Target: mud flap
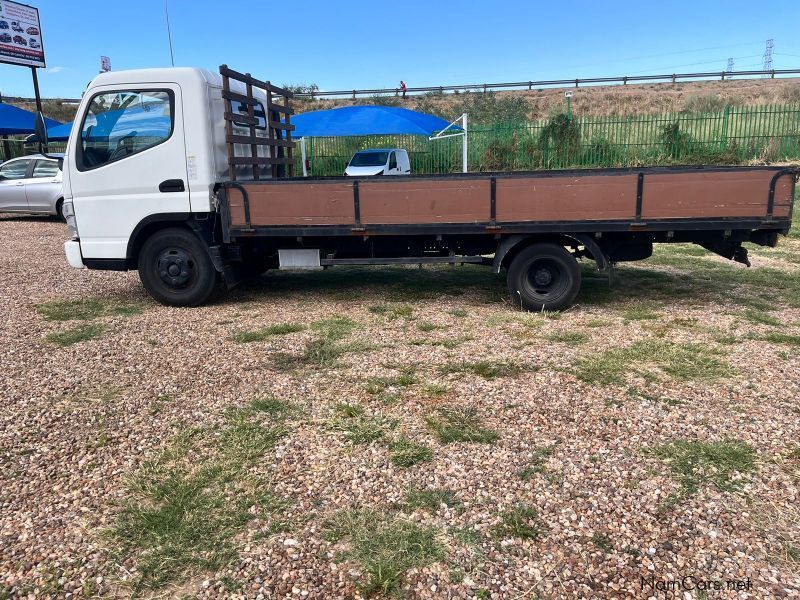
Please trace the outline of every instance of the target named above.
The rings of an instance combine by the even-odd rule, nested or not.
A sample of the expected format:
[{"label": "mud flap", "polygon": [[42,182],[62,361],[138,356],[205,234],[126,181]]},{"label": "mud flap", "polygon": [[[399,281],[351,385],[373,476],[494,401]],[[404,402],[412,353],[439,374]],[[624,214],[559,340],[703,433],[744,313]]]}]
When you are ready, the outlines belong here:
[{"label": "mud flap", "polygon": [[745,265],[749,268],[751,265],[748,256],[748,250],[742,246],[741,241],[724,240],[720,241],[699,243],[702,247],[723,257]]}]

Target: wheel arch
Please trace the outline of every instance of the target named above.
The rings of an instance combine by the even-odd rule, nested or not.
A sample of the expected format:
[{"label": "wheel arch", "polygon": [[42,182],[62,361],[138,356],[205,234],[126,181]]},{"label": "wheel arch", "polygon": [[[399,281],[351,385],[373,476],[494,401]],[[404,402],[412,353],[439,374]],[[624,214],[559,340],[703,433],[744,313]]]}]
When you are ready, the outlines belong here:
[{"label": "wheel arch", "polygon": [[501,240],[498,245],[493,262],[492,268],[495,273],[499,273],[502,268],[506,268],[515,255],[525,248],[536,243],[553,243],[565,246],[578,244],[584,246],[596,263],[599,271],[605,271],[610,265],[610,261],[598,243],[588,234],[576,233],[546,233],[542,234],[522,234],[512,235]]},{"label": "wheel arch", "polygon": [[145,218],[138,223],[129,237],[126,253],[126,261],[128,269],[134,269],[138,268],[138,257],[143,244],[152,234],[159,230],[171,227],[182,227],[192,231],[189,222],[191,218],[191,213],[162,213],[150,215]]}]

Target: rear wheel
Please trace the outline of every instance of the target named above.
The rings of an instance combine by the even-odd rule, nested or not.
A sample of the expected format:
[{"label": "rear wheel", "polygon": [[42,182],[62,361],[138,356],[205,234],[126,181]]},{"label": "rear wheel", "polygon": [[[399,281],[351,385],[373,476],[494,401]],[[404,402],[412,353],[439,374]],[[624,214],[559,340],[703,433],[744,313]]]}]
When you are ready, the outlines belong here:
[{"label": "rear wheel", "polygon": [[220,278],[202,242],[190,231],[178,228],[170,228],[157,231],[145,241],[141,249],[138,261],[140,278],[146,290],[159,302],[173,306],[197,306],[209,299],[218,287]]},{"label": "rear wheel", "polygon": [[523,249],[513,258],[507,272],[507,280],[512,301],[526,310],[534,311],[549,310],[559,310],[569,307],[573,302],[580,288],[581,281],[580,268],[574,257],[564,247],[549,243],[538,243]]},{"label": "rear wheel", "polygon": [[56,213],[57,216],[60,221],[65,222],[65,219],[63,215],[63,199],[59,199],[56,203],[55,207]]}]

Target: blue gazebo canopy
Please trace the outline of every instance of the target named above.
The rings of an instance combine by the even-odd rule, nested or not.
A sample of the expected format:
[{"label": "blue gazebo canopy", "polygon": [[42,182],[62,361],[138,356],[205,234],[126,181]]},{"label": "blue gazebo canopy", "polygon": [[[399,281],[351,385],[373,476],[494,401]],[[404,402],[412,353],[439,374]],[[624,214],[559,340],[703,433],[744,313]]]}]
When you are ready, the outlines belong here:
[{"label": "blue gazebo canopy", "polygon": [[69,137],[73,124],[70,122],[66,123],[52,127],[48,127],[48,137],[49,141],[66,141]]},{"label": "blue gazebo canopy", "polygon": [[[0,135],[30,134],[35,132],[35,122],[36,114],[5,103],[0,103]],[[48,128],[59,125],[59,122],[51,119],[45,118],[45,123]]]},{"label": "blue gazebo canopy", "polygon": [[449,122],[436,116],[396,107],[380,106],[352,106],[327,110],[302,113],[292,117],[291,122],[296,128],[292,133],[294,138],[309,137],[387,135],[397,135],[408,134],[429,136],[446,128]]}]

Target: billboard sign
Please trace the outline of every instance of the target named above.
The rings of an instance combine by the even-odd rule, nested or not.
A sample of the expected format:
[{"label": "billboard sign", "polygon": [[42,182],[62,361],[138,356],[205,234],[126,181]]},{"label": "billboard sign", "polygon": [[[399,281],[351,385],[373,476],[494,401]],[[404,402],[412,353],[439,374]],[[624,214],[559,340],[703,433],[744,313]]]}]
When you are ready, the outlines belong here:
[{"label": "billboard sign", "polygon": [[10,0],[0,0],[0,62],[31,67],[46,67],[45,56],[38,8]]}]

